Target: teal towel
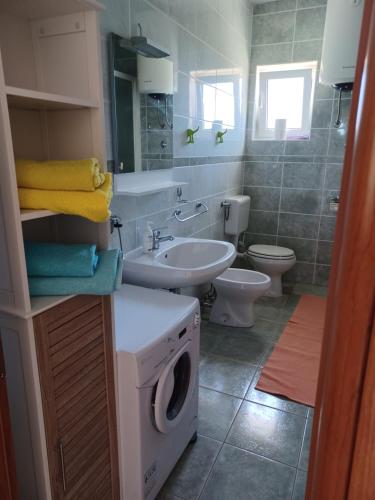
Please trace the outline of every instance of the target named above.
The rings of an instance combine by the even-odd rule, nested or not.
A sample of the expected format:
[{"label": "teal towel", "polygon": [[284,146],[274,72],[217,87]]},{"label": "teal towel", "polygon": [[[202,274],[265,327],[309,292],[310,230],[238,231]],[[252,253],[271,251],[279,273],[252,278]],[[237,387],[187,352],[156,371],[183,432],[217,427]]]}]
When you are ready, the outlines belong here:
[{"label": "teal towel", "polygon": [[91,277],[94,275],[98,261],[98,256],[96,253],[96,245],[81,244],[36,243],[27,241],[25,244],[26,263],[28,276],[33,277]]},{"label": "teal towel", "polygon": [[30,296],[45,296],[68,295],[81,295],[85,294],[92,295],[109,295],[121,286],[122,279],[122,272],[123,254],[119,249],[114,250],[100,251],[97,269],[94,276],[90,277],[29,277],[29,288]]}]

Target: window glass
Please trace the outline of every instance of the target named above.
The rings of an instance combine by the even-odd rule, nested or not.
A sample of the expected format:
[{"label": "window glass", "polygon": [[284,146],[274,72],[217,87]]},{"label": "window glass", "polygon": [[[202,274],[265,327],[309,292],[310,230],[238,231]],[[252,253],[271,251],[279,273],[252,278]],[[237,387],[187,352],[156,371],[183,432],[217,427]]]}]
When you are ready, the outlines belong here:
[{"label": "window glass", "polygon": [[[189,103],[189,107],[191,116],[201,117],[201,127],[207,135],[215,133],[220,130],[229,130],[225,140],[233,139],[241,134],[241,127],[245,125],[241,123],[242,113],[241,105],[243,93],[241,72],[239,68],[224,68],[217,70],[202,70],[190,72]],[[192,127],[196,126],[193,119]]]},{"label": "window glass", "polygon": [[211,128],[212,124],[215,119],[215,88],[207,84],[203,84],[202,88],[203,94],[202,98],[203,110],[204,128]]},{"label": "window glass", "polygon": [[303,77],[298,77],[296,78],[277,78],[268,80],[268,87],[267,92],[268,96],[267,115],[267,128],[274,128],[276,119],[286,119],[286,128],[301,128],[302,126],[304,87],[305,82]]}]

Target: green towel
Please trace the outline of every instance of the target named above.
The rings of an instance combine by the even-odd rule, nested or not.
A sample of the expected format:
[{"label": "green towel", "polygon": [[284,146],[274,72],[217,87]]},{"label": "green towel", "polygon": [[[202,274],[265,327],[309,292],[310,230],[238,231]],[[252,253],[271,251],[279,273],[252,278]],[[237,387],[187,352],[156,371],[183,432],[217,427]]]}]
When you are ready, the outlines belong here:
[{"label": "green towel", "polygon": [[122,271],[123,253],[118,249],[103,251],[98,252],[99,258],[97,269],[93,277],[29,277],[29,288],[30,296],[45,296],[68,295],[110,295],[121,286],[122,278]]},{"label": "green towel", "polygon": [[33,277],[90,277],[94,275],[98,261],[98,257],[96,253],[96,245],[82,244],[69,244],[41,243],[25,241],[25,249],[26,263],[28,276]]}]

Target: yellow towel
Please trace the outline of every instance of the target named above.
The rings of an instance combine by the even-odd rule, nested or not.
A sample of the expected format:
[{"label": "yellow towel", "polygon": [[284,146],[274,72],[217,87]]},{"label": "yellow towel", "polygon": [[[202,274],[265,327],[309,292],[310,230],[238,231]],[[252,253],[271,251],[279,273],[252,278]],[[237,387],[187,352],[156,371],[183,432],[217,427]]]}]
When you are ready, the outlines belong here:
[{"label": "yellow towel", "polygon": [[20,207],[24,209],[44,209],[63,214],[78,215],[86,218],[94,222],[105,222],[110,217],[111,213],[109,207],[112,197],[112,174],[106,172],[104,184],[93,192],[73,191],[56,191],[36,189],[18,188]]},{"label": "yellow towel", "polygon": [[93,191],[104,183],[104,175],[100,170],[98,159],[90,158],[89,159],[65,161],[52,161],[38,162],[31,160],[16,160],[16,174],[18,187],[23,188],[54,190],[83,191]]}]

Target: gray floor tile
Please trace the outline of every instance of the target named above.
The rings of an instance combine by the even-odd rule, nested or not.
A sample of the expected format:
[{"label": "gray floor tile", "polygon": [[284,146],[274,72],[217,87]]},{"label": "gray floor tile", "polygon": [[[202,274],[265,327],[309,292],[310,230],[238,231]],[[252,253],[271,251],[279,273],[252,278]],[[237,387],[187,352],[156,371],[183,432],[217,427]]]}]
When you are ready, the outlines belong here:
[{"label": "gray floor tile", "polygon": [[259,362],[259,368],[263,368],[267,361],[269,357],[272,353],[275,347],[275,344],[271,343],[269,343],[267,349],[265,349],[261,358]]},{"label": "gray floor tile", "polygon": [[241,398],[244,397],[255,373],[258,368],[254,365],[238,362],[227,358],[219,357],[208,354],[203,354],[201,358],[199,379],[201,386],[218,391]]},{"label": "gray floor tile", "polygon": [[210,326],[205,326],[205,331],[210,331],[212,335],[215,331],[216,335],[216,344],[221,341],[222,337],[226,337],[234,334],[240,334],[247,337],[248,336],[262,341],[273,342],[277,342],[286,325],[286,322],[282,322],[270,321],[260,317],[256,319],[255,326],[248,328],[232,328],[227,326],[215,325],[213,323],[209,323]]},{"label": "gray floor tile", "polygon": [[200,340],[200,349],[202,353],[208,353],[212,351],[216,346],[222,342],[224,333],[223,331],[217,328],[213,324],[206,321],[202,321],[201,325]]},{"label": "gray floor tile", "polygon": [[297,472],[293,493],[292,500],[304,500],[305,498],[305,493],[307,477],[307,473],[305,471],[299,470]]},{"label": "gray floor tile", "polygon": [[199,495],[215,460],[220,449],[221,443],[203,436],[198,436],[197,442],[189,445],[177,464],[158,496],[156,500],[173,500],[176,498],[186,500],[195,500]]},{"label": "gray floor tile", "polygon": [[225,444],[220,453],[201,495],[200,500],[285,500],[291,497],[295,473],[294,469],[286,465],[278,463]]},{"label": "gray floor tile", "polygon": [[281,297],[276,298],[268,297],[264,297],[260,299],[261,300],[256,302],[269,309],[275,309],[279,310],[279,313],[273,312],[274,316],[280,321],[280,318],[285,318],[289,314],[293,312],[299,301],[301,297],[301,293],[296,290],[297,285],[288,287],[289,291]]},{"label": "gray floor tile", "polygon": [[282,323],[285,322],[285,314],[283,314],[283,307],[275,307],[268,304],[255,302],[254,307],[254,312],[256,320],[260,319],[265,319],[271,321],[278,322]]},{"label": "gray floor tile", "polygon": [[281,323],[269,321],[262,318],[258,318],[254,326],[250,330],[249,328],[249,333],[256,337],[262,338],[269,342],[277,342],[281,335],[287,323]]},{"label": "gray floor tile", "polygon": [[256,302],[259,304],[276,308],[280,309],[284,307],[285,307],[286,304],[289,296],[284,294],[280,297],[271,297],[263,296],[259,298]]},{"label": "gray floor tile", "polygon": [[270,343],[266,341],[266,339],[260,336],[252,335],[249,330],[242,331],[242,329],[236,328],[231,328],[230,331],[228,327],[227,333],[220,343],[216,344],[211,350],[210,352],[218,356],[227,357],[231,359],[256,365],[259,365],[263,359],[265,354],[270,351]]},{"label": "gray floor tile", "polygon": [[199,391],[199,433],[203,435],[219,441],[224,441],[227,434],[241,404],[241,400],[235,397],[231,396],[207,389],[201,387]]},{"label": "gray floor tile", "polygon": [[255,403],[244,401],[236,417],[226,441],[228,443],[238,447],[277,461],[293,466],[297,466],[301,448],[302,440],[306,419],[303,417],[264,406]]},{"label": "gray floor tile", "polygon": [[276,298],[272,298],[264,297],[257,301],[254,306],[254,310],[256,319],[264,319],[270,321],[281,323],[285,324],[289,319],[295,307],[291,308],[290,296],[284,295],[282,297]]},{"label": "gray floor tile", "polygon": [[307,472],[308,467],[311,438],[313,420],[309,418],[308,418],[306,422],[306,426],[303,440],[303,444],[300,458],[298,467],[303,470]]},{"label": "gray floor tile", "polygon": [[185,500],[181,498],[183,497],[179,497],[175,495],[171,494],[167,491],[164,491],[164,488],[163,488],[156,498],[156,500]]},{"label": "gray floor tile", "polygon": [[245,398],[247,400],[292,413],[306,417],[308,413],[309,408],[306,406],[279,396],[277,396],[255,389],[255,387],[260,377],[261,373],[261,369],[258,369],[251,383]]},{"label": "gray floor tile", "polygon": [[303,294],[309,294],[321,296],[326,296],[327,294],[327,287],[316,285],[300,283],[299,283],[294,286],[294,293],[302,295]]},{"label": "gray floor tile", "polygon": [[289,295],[288,298],[287,302],[284,308],[284,312],[286,312],[286,311],[291,314],[293,313],[299,302],[301,298],[301,295],[293,293]]}]

